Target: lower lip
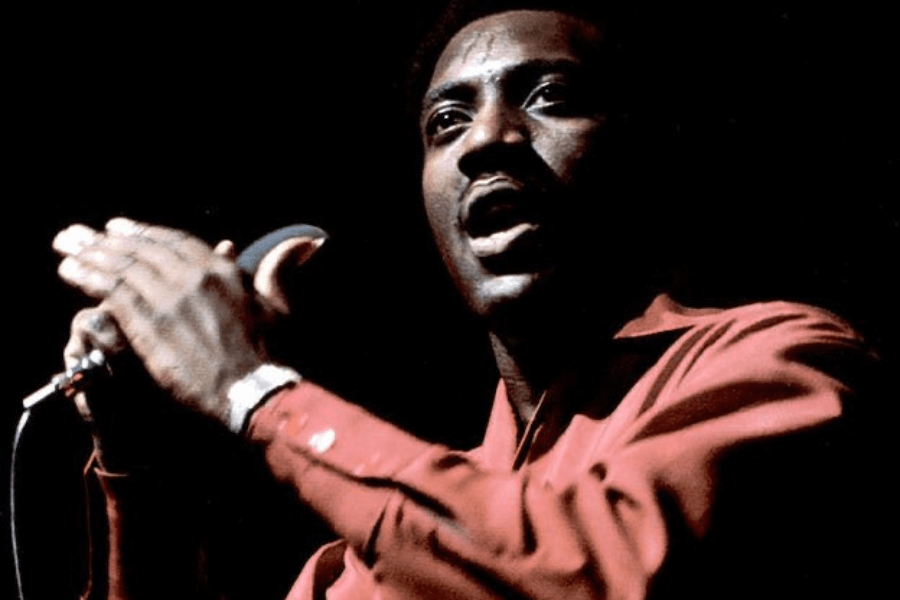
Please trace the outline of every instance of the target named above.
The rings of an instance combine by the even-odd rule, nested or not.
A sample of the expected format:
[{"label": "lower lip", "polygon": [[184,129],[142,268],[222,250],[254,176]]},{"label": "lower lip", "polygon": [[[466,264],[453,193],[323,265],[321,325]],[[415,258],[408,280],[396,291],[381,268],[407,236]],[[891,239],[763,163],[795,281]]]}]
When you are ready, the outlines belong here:
[{"label": "lower lip", "polygon": [[493,233],[489,235],[470,239],[469,243],[473,253],[478,258],[487,258],[496,256],[507,252],[539,229],[537,225],[530,223],[521,223],[504,230]]}]

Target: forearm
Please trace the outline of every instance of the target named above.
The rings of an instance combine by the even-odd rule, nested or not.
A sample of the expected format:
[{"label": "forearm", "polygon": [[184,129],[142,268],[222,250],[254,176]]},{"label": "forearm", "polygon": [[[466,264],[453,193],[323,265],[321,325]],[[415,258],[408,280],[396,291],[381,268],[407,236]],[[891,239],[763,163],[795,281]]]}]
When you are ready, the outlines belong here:
[{"label": "forearm", "polygon": [[[658,523],[658,511],[647,486],[640,482],[618,496],[605,497],[606,483],[588,473],[572,486],[549,488],[528,469],[514,473],[488,470],[462,453],[425,443],[305,381],[293,391],[281,394],[256,413],[249,434],[264,447],[269,465],[278,478],[287,482],[343,536],[382,584],[386,597],[421,597],[425,589],[453,590],[454,597],[482,598],[516,596],[536,598],[594,598],[605,584],[623,588],[641,584],[658,563],[658,555],[642,555],[628,540],[633,536],[657,549],[664,544],[665,528],[640,531],[648,523]],[[621,512],[637,506],[633,521],[622,523]],[[647,533],[659,539],[650,543]]]},{"label": "forearm", "polygon": [[[106,522],[106,570],[105,574],[106,596],[112,600],[133,600],[167,598],[203,598],[198,562],[202,551],[202,540],[191,511],[182,500],[166,488],[159,479],[146,473],[125,475],[110,473],[98,467],[93,469],[104,497]],[[103,575],[95,574],[94,597],[101,597]]]}]

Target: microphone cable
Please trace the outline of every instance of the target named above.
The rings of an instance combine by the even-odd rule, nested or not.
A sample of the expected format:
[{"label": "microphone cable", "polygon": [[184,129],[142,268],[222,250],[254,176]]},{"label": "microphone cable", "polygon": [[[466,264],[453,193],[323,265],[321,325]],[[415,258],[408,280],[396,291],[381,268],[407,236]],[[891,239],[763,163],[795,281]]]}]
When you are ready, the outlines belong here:
[{"label": "microphone cable", "polygon": [[105,356],[100,350],[93,350],[75,365],[63,373],[54,376],[50,382],[23,400],[24,411],[20,417],[14,436],[11,456],[10,479],[10,525],[11,541],[17,592],[19,600],[25,600],[23,578],[21,550],[17,525],[17,495],[16,474],[18,470],[19,450],[24,432],[34,406],[44,401],[59,395],[70,396],[86,388],[88,384],[101,374],[109,372]]},{"label": "microphone cable", "polygon": [[10,511],[10,527],[13,559],[17,593],[19,600],[24,600],[23,582],[19,541],[17,528],[16,495],[17,486],[15,481],[16,477],[18,458],[18,451],[22,435],[30,416],[31,410],[25,409],[20,417],[14,436],[11,458],[10,481],[10,497],[9,501]]}]

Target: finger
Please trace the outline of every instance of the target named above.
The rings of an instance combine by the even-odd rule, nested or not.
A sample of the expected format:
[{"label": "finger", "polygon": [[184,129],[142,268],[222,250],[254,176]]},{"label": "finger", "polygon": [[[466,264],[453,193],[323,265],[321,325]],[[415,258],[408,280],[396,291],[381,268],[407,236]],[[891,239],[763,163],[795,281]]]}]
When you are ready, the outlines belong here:
[{"label": "finger", "polygon": [[101,299],[110,295],[121,282],[121,278],[116,275],[90,266],[71,256],[67,256],[60,264],[58,268],[58,274],[65,282],[77,288],[90,297]]},{"label": "finger", "polygon": [[83,311],[77,314],[72,320],[70,336],[63,351],[64,363],[67,369],[73,367],[85,356],[93,349],[91,342],[86,332],[85,324],[89,318]]},{"label": "finger", "polygon": [[87,316],[86,323],[82,326],[82,330],[89,340],[91,345],[91,349],[98,349],[110,356],[118,353],[127,346],[127,341],[111,314],[103,306],[83,311]]},{"label": "finger", "polygon": [[[112,275],[117,275],[127,270],[136,262],[144,263],[159,275],[179,272],[178,263],[191,263],[197,266],[207,265],[212,253],[211,248],[200,240],[178,230],[152,226],[123,218],[114,218],[108,223],[106,235],[80,224],[71,226],[57,235],[53,243],[54,249],[65,255],[77,257],[83,266]],[[87,287],[95,297],[109,292],[116,280],[111,277],[104,278],[98,275],[87,281]],[[70,263],[64,270],[70,283],[82,286],[85,273],[79,273]],[[233,251],[233,243],[227,242],[216,256],[224,256]]]},{"label": "finger", "polygon": [[126,339],[105,307],[96,307],[80,311],[73,318],[70,331],[70,337],[64,349],[64,360],[67,368],[74,366],[80,359],[96,349],[101,351],[108,357],[115,356],[127,347]]},{"label": "finger", "polygon": [[122,217],[110,219],[106,226],[106,231],[113,236],[130,238],[134,241],[146,242],[166,247],[186,258],[191,259],[206,255],[210,252],[210,247],[202,241],[180,230],[143,223]]},{"label": "finger", "polygon": [[87,247],[97,242],[100,234],[91,228],[81,224],[76,224],[68,227],[56,235],[52,243],[52,248],[60,254],[69,255],[77,255]]},{"label": "finger", "polygon": [[125,251],[111,249],[107,242],[107,237],[89,227],[79,224],[75,224],[63,230],[54,238],[52,246],[58,252],[66,257],[59,268],[59,274],[68,283],[83,290],[86,294],[96,297],[103,297],[112,291],[117,284],[117,275],[136,261]]},{"label": "finger", "polygon": [[66,256],[59,268],[59,274],[66,282],[80,288],[91,296],[101,297],[111,292],[117,284],[118,274],[127,269],[136,262],[130,247],[117,247],[116,243],[111,243],[108,237],[84,225],[75,224],[60,232],[53,240],[53,249]]},{"label": "finger", "polygon": [[215,247],[213,251],[216,255],[232,260],[236,259],[237,253],[235,244],[230,240],[221,240]]},{"label": "finger", "polygon": [[[87,248],[79,258],[85,262],[89,262],[97,268],[107,268],[111,270],[126,271],[139,264],[161,277],[172,272],[176,272],[186,264],[201,264],[201,259],[191,259],[178,252],[172,246],[162,245],[139,237],[122,237],[111,235],[105,237],[98,243]],[[207,249],[203,255],[208,258],[211,253]]]},{"label": "finger", "polygon": [[133,253],[125,249],[118,249],[105,244],[95,244],[85,248],[77,256],[77,260],[84,265],[88,265],[92,268],[112,274],[116,274],[124,271],[134,265],[138,260]]},{"label": "finger", "polygon": [[309,237],[305,236],[287,239],[279,244],[265,255],[259,264],[253,278],[253,285],[259,295],[265,299],[281,314],[289,314],[290,306],[287,289],[287,282],[289,273],[310,260],[326,241],[324,237]]},{"label": "finger", "polygon": [[[66,280],[74,283],[95,297],[107,295],[123,283],[132,287],[148,299],[159,298],[170,295],[174,289],[180,289],[184,281],[210,266],[212,260],[224,260],[205,247],[201,256],[191,259],[180,254],[170,247],[136,236],[110,236],[100,236],[96,242],[76,255],[83,272],[65,271],[71,278]],[[93,271],[95,286],[91,289],[88,271]]]},{"label": "finger", "polygon": [[[109,251],[127,256],[136,261],[135,267],[130,267],[122,272],[123,278],[142,294],[151,300],[174,289],[179,289],[185,281],[206,270],[216,270],[213,266],[216,262],[225,263],[222,256],[214,252],[208,244],[181,231],[169,228],[152,226],[122,218],[116,218],[109,222],[107,228],[108,235],[101,242],[102,246]],[[152,272],[146,273],[138,268],[142,264]],[[228,264],[233,263],[233,259],[226,259]]]},{"label": "finger", "polygon": [[81,416],[87,423],[92,424],[94,423],[94,416],[87,400],[87,395],[83,392],[78,392],[73,397],[77,410]]},{"label": "finger", "polygon": [[63,352],[64,364],[67,369],[72,368],[77,365],[81,358],[87,355],[90,351],[88,342],[79,334],[73,333],[67,342]]},{"label": "finger", "polygon": [[[162,249],[139,251],[130,247],[122,248],[103,240],[88,247],[76,256],[66,256],[59,266],[58,273],[63,280],[91,297],[101,299],[108,297],[124,284],[130,285],[145,294],[156,294],[166,287],[167,282],[161,278],[162,269],[175,262],[171,254]],[[147,256],[154,253],[161,256]]]}]

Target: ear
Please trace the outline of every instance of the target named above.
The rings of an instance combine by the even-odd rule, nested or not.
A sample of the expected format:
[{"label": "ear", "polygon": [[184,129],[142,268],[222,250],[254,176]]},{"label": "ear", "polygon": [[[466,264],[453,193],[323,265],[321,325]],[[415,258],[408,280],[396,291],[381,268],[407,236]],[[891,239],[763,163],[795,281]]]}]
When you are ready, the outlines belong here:
[{"label": "ear", "polygon": [[286,287],[289,274],[310,259],[326,241],[326,237],[301,236],[287,239],[277,244],[263,256],[259,263],[253,278],[253,284],[257,293],[264,298],[282,315],[287,315],[290,311]]}]

